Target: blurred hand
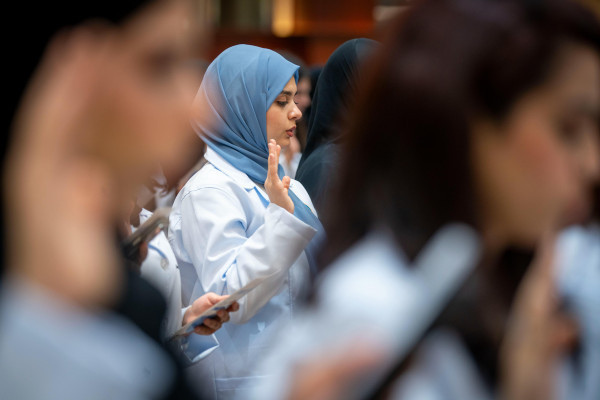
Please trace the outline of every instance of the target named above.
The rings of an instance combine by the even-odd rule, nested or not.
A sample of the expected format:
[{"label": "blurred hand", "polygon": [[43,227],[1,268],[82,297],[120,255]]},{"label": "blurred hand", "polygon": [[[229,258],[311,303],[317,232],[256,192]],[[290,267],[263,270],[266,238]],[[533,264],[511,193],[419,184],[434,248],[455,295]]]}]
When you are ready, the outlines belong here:
[{"label": "blurred hand", "polygon": [[338,351],[328,354],[322,354],[312,359],[307,360],[296,366],[291,381],[291,385],[287,400],[302,400],[306,399],[317,400],[324,400],[343,399],[350,389],[354,380],[363,375],[382,362],[384,354],[380,349],[371,348],[360,341],[344,346],[343,351]]},{"label": "blurred hand", "polygon": [[[227,295],[221,296],[211,292],[210,292],[195,300],[190,307],[186,311],[183,320],[183,325],[193,321],[209,308],[228,297]],[[212,318],[208,318],[204,320],[203,324],[195,328],[194,333],[201,335],[208,335],[212,334],[221,328],[222,324],[230,320],[229,312],[234,312],[239,310],[239,304],[235,301],[231,306],[226,309],[218,311],[216,316]]]},{"label": "blurred hand", "polygon": [[101,306],[113,301],[120,289],[121,270],[115,244],[113,220],[114,200],[109,174],[101,163],[86,155],[85,149],[93,124],[90,120],[98,87],[98,74],[110,61],[105,53],[106,37],[82,26],[54,38],[48,47],[28,87],[12,127],[13,144],[9,151],[4,170],[4,190],[10,236],[8,240],[8,261],[11,271],[75,303],[85,306]]},{"label": "blurred hand", "polygon": [[558,362],[567,351],[572,348],[577,339],[577,327],[574,321],[559,310],[559,301],[555,286],[554,272],[555,239],[553,235],[545,238],[539,247],[536,258],[530,267],[517,293],[507,328],[501,353],[502,393],[503,398],[513,400],[522,400],[551,399],[556,396],[555,385]]},{"label": "blurred hand", "polygon": [[269,150],[267,179],[264,184],[267,194],[271,203],[273,203],[283,208],[293,214],[294,210],[294,205],[292,200],[287,193],[290,185],[291,179],[287,176],[280,180],[278,174],[279,157],[280,155],[281,147],[272,139],[268,144]]}]

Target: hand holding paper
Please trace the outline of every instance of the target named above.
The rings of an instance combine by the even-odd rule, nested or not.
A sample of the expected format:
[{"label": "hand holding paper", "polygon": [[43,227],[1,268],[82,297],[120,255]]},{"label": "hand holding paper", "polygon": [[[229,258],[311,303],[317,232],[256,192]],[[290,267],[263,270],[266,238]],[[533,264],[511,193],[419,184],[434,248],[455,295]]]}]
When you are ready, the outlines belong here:
[{"label": "hand holding paper", "polygon": [[[212,292],[206,294],[195,300],[191,306],[187,309],[183,318],[183,325],[189,324],[204,315],[204,313],[219,303],[225,301],[230,297],[226,295],[220,296]],[[238,302],[233,301],[228,307],[219,309],[212,317],[204,317],[202,322],[195,326],[193,332],[200,335],[209,335],[221,328],[222,324],[229,321],[229,312],[236,312],[239,308]]]},{"label": "hand holding paper", "polygon": [[229,321],[229,312],[236,312],[239,308],[237,301],[262,283],[266,279],[262,278],[252,281],[236,292],[228,296],[220,296],[213,293],[208,293],[197,299],[187,311],[183,321],[183,327],[175,332],[174,337],[189,334],[193,332],[203,335],[211,334],[220,328],[223,322]]}]

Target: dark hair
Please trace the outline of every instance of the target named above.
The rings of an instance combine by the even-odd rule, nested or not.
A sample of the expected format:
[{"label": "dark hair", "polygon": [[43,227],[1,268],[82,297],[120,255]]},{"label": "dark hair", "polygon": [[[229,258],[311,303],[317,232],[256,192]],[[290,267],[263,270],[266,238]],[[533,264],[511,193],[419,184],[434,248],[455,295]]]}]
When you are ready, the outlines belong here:
[{"label": "dark hair", "polygon": [[338,125],[339,115],[347,115],[352,102],[356,95],[357,84],[363,79],[359,76],[362,72],[361,65],[364,61],[377,47],[377,42],[366,38],[355,38],[345,42],[333,52],[319,74],[319,79],[317,83],[311,105],[312,111],[308,121],[309,131],[307,142],[299,168],[310,154],[324,143],[333,142],[339,142],[340,137],[345,133]]},{"label": "dark hair", "polygon": [[[37,2],[34,7],[30,2],[11,2],[6,14],[7,16],[4,26],[10,36],[3,51],[9,60],[4,66],[8,87],[4,89],[4,98],[8,100],[8,106],[3,107],[3,123],[7,133],[23,92],[27,85],[32,74],[40,60],[48,43],[59,30],[69,29],[83,22],[94,20],[117,24],[125,20],[143,5],[151,3],[151,0],[105,0],[79,1],[60,0],[49,2]],[[2,151],[7,143],[3,142]]]},{"label": "dark hair", "polygon": [[582,6],[567,0],[425,0],[418,3],[408,12],[398,16],[373,61],[349,125],[338,185],[324,219],[330,242],[324,251],[322,261],[326,265],[377,225],[388,226],[407,255],[412,259],[436,230],[449,221],[461,221],[477,227],[469,156],[470,146],[470,120],[475,115],[485,115],[501,121],[519,97],[529,90],[543,83],[563,42],[569,40],[584,43],[600,50],[600,28],[593,14]]}]

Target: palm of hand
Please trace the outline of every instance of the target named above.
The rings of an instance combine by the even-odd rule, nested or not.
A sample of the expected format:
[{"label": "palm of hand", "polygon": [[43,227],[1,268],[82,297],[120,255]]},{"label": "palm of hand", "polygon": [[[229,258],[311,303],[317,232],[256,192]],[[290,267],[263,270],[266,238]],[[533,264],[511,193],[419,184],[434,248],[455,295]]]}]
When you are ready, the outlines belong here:
[{"label": "palm of hand", "polygon": [[294,204],[288,193],[291,180],[287,175],[283,179],[279,179],[277,172],[278,170],[278,162],[281,148],[273,139],[268,143],[269,150],[268,167],[268,171],[264,186],[270,201],[291,213],[294,213]]}]

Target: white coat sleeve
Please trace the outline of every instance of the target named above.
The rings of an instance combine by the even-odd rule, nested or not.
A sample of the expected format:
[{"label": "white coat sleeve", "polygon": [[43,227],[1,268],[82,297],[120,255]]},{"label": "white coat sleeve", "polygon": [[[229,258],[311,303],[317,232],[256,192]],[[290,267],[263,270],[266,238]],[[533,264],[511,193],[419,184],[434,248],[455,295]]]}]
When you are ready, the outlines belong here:
[{"label": "white coat sleeve", "polygon": [[[215,335],[202,335],[191,333],[190,335],[173,337],[168,338],[167,343],[171,348],[174,354],[179,358],[183,365],[187,367],[204,359],[219,347],[219,343]],[[181,322],[185,313],[191,306],[188,306],[181,309],[179,321],[181,327]]]},{"label": "white coat sleeve", "polygon": [[233,323],[243,323],[247,321],[280,290],[287,272],[316,233],[315,229],[300,220],[284,209],[272,203],[267,206],[264,216],[264,224],[248,237],[246,231],[248,223],[243,204],[236,196],[220,188],[212,187],[206,187],[190,192],[182,201],[182,238],[183,244],[192,261],[204,291],[225,294],[233,293],[254,279],[272,276],[239,301],[240,311],[230,314]]}]

